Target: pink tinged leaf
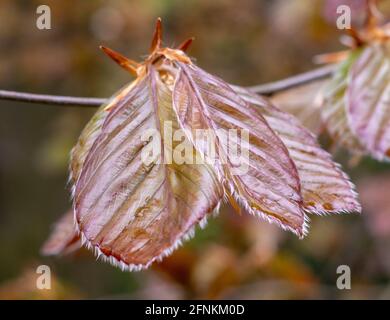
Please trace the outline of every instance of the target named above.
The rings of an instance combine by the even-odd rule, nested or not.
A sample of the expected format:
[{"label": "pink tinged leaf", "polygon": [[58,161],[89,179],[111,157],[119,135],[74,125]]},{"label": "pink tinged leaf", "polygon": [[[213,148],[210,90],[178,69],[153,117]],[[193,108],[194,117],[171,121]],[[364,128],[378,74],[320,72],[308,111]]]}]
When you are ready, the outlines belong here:
[{"label": "pink tinged leaf", "polygon": [[47,241],[44,244],[41,250],[42,254],[47,255],[52,255],[67,254],[73,252],[81,247],[81,241],[76,228],[74,220],[73,210],[67,211],[55,225],[51,234]]},{"label": "pink tinged leaf", "polygon": [[301,124],[315,134],[318,135],[323,131],[324,125],[321,120],[320,111],[321,113],[321,92],[326,83],[326,80],[319,80],[313,82],[279,92],[271,96],[271,102],[280,109],[295,116],[299,120]]},{"label": "pink tinged leaf", "polygon": [[318,214],[322,214],[361,211],[361,207],[357,199],[357,195],[349,178],[341,169],[339,165],[333,161],[330,154],[321,148],[313,134],[311,133],[300,124],[297,119],[273,106],[269,101],[244,89],[235,87],[235,88],[245,100],[259,109],[271,127],[277,134],[286,146],[298,170],[305,209],[309,212]]},{"label": "pink tinged leaf", "polygon": [[[100,134],[102,125],[108,114],[112,111],[113,107],[118,105],[121,99],[130,91],[133,84],[131,84],[122,89],[110,99],[108,103],[101,106],[85,127],[71,153],[70,166],[70,175],[69,179],[72,185],[72,196],[74,192],[74,185],[80,175],[81,169],[86,157],[98,135]],[[73,210],[69,210],[56,224],[50,237],[43,246],[42,251],[43,255],[53,255],[69,253],[77,249],[81,246],[81,242],[75,226]]]},{"label": "pink tinged leaf", "polygon": [[337,146],[341,146],[353,153],[358,154],[364,153],[364,148],[358,138],[353,132],[348,122],[347,113],[348,98],[347,93],[347,89],[350,83],[349,71],[356,59],[360,54],[360,50],[354,50],[346,60],[341,63],[328,84],[324,89],[322,95],[323,103],[322,101],[321,115],[322,119],[325,124],[329,134]]},{"label": "pink tinged leaf", "polygon": [[124,269],[137,270],[147,267],[154,261],[167,255],[179,245],[181,241],[191,236],[196,225],[204,223],[208,214],[217,208],[223,193],[212,169],[206,165],[164,164],[165,152],[160,152],[157,161],[147,164],[142,161],[142,152],[152,141],[144,141],[142,134],[149,129],[158,130],[163,138],[162,125],[165,121],[171,121],[174,128],[178,128],[177,120],[172,108],[172,93],[158,77],[151,65],[149,72],[124,96],[118,100],[118,104],[105,120],[100,132],[88,154],[82,168],[80,176],[76,184],[74,206],[78,226],[85,242],[106,259]]},{"label": "pink tinged leaf", "polygon": [[[119,91],[115,96],[110,99],[108,103],[101,106],[83,130],[76,144],[71,152],[70,166],[70,175],[69,179],[72,186],[72,196],[74,192],[74,186],[80,175],[82,167],[86,157],[97,137],[100,134],[102,125],[105,119],[114,106],[117,106],[122,97],[130,90],[132,85],[129,85]],[[43,246],[42,251],[43,255],[55,255],[68,253],[77,249],[81,246],[81,241],[75,225],[73,210],[69,210],[56,224],[53,231],[48,239]]]},{"label": "pink tinged leaf", "polygon": [[[207,158],[208,154],[203,142],[196,139],[194,131],[198,129],[208,129],[212,131],[217,145],[215,168],[228,193],[232,193],[236,199],[246,210],[295,233],[301,236],[306,232],[305,216],[301,206],[302,202],[298,174],[295,166],[282,142],[270,128],[258,110],[253,107],[238,96],[228,84],[195,66],[177,62],[180,71],[175,84],[173,93],[174,107],[177,113],[180,124],[190,137],[198,150]],[[240,146],[248,149],[249,159],[240,159],[247,162],[248,170],[240,174],[233,174],[233,165],[228,151],[228,147],[224,142],[226,133],[228,129],[249,130],[249,146]],[[229,140],[230,144],[235,142]]]},{"label": "pink tinged leaf", "polygon": [[377,43],[367,47],[353,66],[351,70],[351,80],[348,91],[348,117],[351,128],[372,156],[379,160],[390,160],[390,41],[383,43]]},{"label": "pink tinged leaf", "polygon": [[83,130],[76,144],[71,152],[70,167],[70,181],[74,184],[79,178],[82,166],[85,160],[87,155],[96,139],[99,135],[104,121],[110,112],[117,107],[119,107],[126,102],[125,96],[126,96],[136,83],[136,80],[129,85],[118,91],[114,96],[110,98],[108,103],[101,106],[97,111],[92,118],[87,124]]}]

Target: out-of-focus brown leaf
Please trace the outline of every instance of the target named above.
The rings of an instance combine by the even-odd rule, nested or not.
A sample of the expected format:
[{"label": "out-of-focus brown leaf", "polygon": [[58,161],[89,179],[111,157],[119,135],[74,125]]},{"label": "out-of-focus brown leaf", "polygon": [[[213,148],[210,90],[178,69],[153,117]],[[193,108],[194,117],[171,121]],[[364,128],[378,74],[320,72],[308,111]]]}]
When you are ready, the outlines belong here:
[{"label": "out-of-focus brown leaf", "polygon": [[131,296],[132,299],[153,300],[163,300],[167,299],[172,300],[186,299],[186,293],[183,287],[178,283],[173,281],[165,274],[153,272],[149,272],[144,275],[142,283],[142,287],[137,292],[135,296]]},{"label": "out-of-focus brown leaf", "polygon": [[303,286],[306,285],[310,286],[316,282],[315,276],[307,266],[300,260],[290,254],[281,254],[275,258],[270,266],[270,272],[277,276],[292,282],[297,283]]},{"label": "out-of-focus brown leaf", "polygon": [[176,251],[170,256],[165,259],[155,266],[154,269],[165,274],[165,275],[170,277],[172,281],[179,283],[184,286],[189,287],[191,286],[191,271],[193,267],[196,263],[200,255],[193,249],[187,246],[183,246]]},{"label": "out-of-focus brown leaf", "polygon": [[386,237],[390,237],[390,199],[389,195],[390,185],[390,174],[384,174],[386,175],[375,176],[363,179],[358,184],[363,206],[367,214],[365,216],[367,222],[370,229],[375,236]]},{"label": "out-of-focus brown leaf", "polygon": [[219,245],[212,245],[205,249],[196,264],[192,272],[192,280],[194,288],[200,298],[213,298],[217,298],[220,294],[225,292],[229,287],[234,285],[239,280],[239,260],[235,253],[230,248]]},{"label": "out-of-focus brown leaf", "polygon": [[258,269],[265,267],[274,258],[278,251],[281,241],[285,235],[281,230],[272,225],[269,224],[262,221],[253,221],[254,218],[250,216],[240,217],[243,221],[239,235],[247,240],[248,249],[240,259],[240,273],[243,275],[249,275]]},{"label": "out-of-focus brown leaf", "polygon": [[37,286],[37,280],[40,275],[32,268],[27,268],[16,278],[0,284],[0,300],[6,299],[9,300],[28,300],[35,299],[39,300],[46,299],[79,299],[83,297],[78,290],[68,285],[51,273],[51,290],[40,290]]}]

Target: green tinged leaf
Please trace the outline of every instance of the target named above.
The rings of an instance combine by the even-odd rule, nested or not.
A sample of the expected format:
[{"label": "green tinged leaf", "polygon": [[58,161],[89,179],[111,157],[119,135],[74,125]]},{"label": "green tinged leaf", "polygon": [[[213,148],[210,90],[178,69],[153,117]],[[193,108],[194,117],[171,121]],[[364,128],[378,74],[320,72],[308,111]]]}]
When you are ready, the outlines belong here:
[{"label": "green tinged leaf", "polygon": [[323,102],[321,110],[321,115],[322,119],[325,124],[327,129],[335,144],[346,148],[353,153],[363,153],[364,149],[361,143],[352,131],[349,124],[347,116],[347,107],[349,103],[347,94],[347,90],[350,83],[349,73],[352,66],[361,53],[361,50],[354,50],[346,60],[340,63],[338,68],[327,86],[323,89]]}]

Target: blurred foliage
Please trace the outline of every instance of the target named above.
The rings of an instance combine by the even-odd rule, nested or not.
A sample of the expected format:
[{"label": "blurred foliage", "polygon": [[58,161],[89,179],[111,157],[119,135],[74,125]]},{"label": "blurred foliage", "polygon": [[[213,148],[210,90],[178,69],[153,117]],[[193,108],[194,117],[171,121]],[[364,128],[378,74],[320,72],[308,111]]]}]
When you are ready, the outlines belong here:
[{"label": "blurred foliage", "polygon": [[[103,263],[97,263],[91,254],[85,250],[65,257],[43,259],[39,254],[40,246],[48,235],[51,225],[70,205],[66,187],[68,152],[94,110],[86,108],[67,108],[0,101],[0,298],[208,298],[389,298],[390,207],[386,198],[390,176],[390,166],[364,158],[357,168],[348,167],[348,155],[340,153],[336,156],[355,180],[362,195],[364,214],[312,217],[310,234],[302,241],[246,214],[238,217],[227,205],[222,209],[219,219],[212,219],[206,230],[198,230],[196,237],[167,259],[144,272],[126,273]],[[312,59],[314,55],[341,49],[338,39],[342,33],[334,26],[334,1],[310,0],[241,0],[191,0],[101,1],[54,0],[45,2],[52,8],[52,29],[40,31],[35,27],[36,8],[42,2],[33,0],[1,0],[0,5],[0,88],[5,89],[56,94],[107,97],[132,79],[100,53],[97,46],[103,44],[116,49],[135,59],[146,53],[156,17],[161,16],[165,26],[164,35],[166,44],[177,44],[189,36],[197,37],[190,51],[201,67],[233,83],[251,85],[278,79],[313,68]],[[35,269],[40,263],[51,266],[55,285],[51,293],[34,290]],[[352,272],[352,290],[341,291],[336,288],[336,267],[342,264],[350,265]],[[382,202],[371,199],[378,196],[377,191],[382,193]],[[388,0],[383,6],[390,13]]]}]

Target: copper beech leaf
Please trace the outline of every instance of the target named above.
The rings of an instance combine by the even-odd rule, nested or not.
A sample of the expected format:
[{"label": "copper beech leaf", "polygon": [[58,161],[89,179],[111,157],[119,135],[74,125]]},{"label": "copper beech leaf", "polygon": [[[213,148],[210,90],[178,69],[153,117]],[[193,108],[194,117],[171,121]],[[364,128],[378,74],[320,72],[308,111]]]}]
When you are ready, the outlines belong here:
[{"label": "copper beech leaf", "polygon": [[[196,141],[194,130],[201,129],[210,129],[214,134],[218,147],[215,167],[227,192],[231,193],[238,202],[251,213],[262,217],[296,233],[302,237],[305,232],[305,216],[301,206],[302,202],[299,180],[297,170],[289,155],[287,150],[283,143],[271,129],[257,108],[246,102],[224,81],[206,72],[192,64],[177,62],[179,70],[173,93],[174,107],[181,125],[195,143],[195,147],[203,154],[207,155],[207,151],[202,142]],[[234,165],[229,153],[226,136],[229,129],[245,130],[249,131],[248,162],[248,169],[246,173],[240,174],[232,173]]]},{"label": "copper beech leaf", "polygon": [[347,107],[349,103],[347,94],[347,90],[350,83],[349,70],[360,54],[360,50],[352,51],[347,59],[340,63],[336,71],[326,87],[323,90],[323,99],[321,111],[321,115],[322,119],[325,124],[329,134],[336,145],[344,147],[350,151],[359,154],[364,153],[364,148],[359,140],[352,131],[348,122],[347,113]]},{"label": "copper beech leaf", "polygon": [[73,252],[81,247],[81,241],[75,226],[74,219],[73,210],[70,210],[65,213],[55,225],[51,234],[42,247],[41,252],[44,255],[52,255],[65,254]]},{"label": "copper beech leaf", "polygon": [[[168,254],[192,234],[196,225],[203,225],[210,213],[217,211],[222,198],[229,200],[235,208],[243,207],[247,211],[294,232],[302,237],[306,231],[306,212],[325,213],[359,210],[359,205],[348,178],[331,159],[330,155],[321,149],[312,135],[291,116],[272,106],[268,101],[241,88],[233,86],[197,67],[184,52],[193,39],[186,40],[178,49],[161,48],[161,21],[158,19],[149,57],[142,63],[134,62],[108,48],[102,49],[120,65],[135,76],[136,80],[116,94],[107,105],[101,107],[83,131],[71,155],[70,176],[73,187],[73,213],[68,213],[57,225],[43,251],[48,254],[60,253],[81,238],[82,242],[113,264],[128,270],[140,270]],[[182,131],[180,140],[171,137]],[[150,155],[148,162],[144,158],[144,154]],[[239,136],[230,136],[234,130]],[[154,134],[145,137],[151,130]]]},{"label": "copper beech leaf", "polygon": [[304,207],[309,213],[324,214],[360,211],[361,209],[354,187],[349,178],[341,169],[339,165],[333,161],[331,155],[320,147],[314,135],[300,124],[298,120],[289,114],[280,110],[274,106],[267,100],[242,88],[235,87],[235,89],[249,103],[255,106],[264,117],[270,126],[279,137],[288,149],[289,154],[297,168],[299,177],[304,204]]},{"label": "copper beech leaf", "polygon": [[319,135],[324,128],[324,126],[321,120],[321,92],[327,81],[325,80],[319,80],[278,92],[270,97],[271,102],[281,110],[293,115],[309,130],[317,135]]},{"label": "copper beech leaf", "polygon": [[[86,158],[94,142],[100,133],[103,122],[113,106],[117,106],[131,89],[135,85],[135,81],[115,94],[110,98],[108,103],[102,105],[87,124],[83,130],[76,144],[71,152],[70,163],[70,174],[69,179],[72,186],[72,196],[74,192],[74,186],[80,175],[81,169]],[[70,210],[65,213],[55,225],[49,238],[43,245],[41,250],[42,254],[47,255],[67,254],[77,249],[81,246],[81,241],[79,233],[75,225],[73,210]]]},{"label": "copper beech leaf", "polygon": [[158,77],[158,73],[151,67],[146,73],[120,102],[119,106],[114,106],[102,125],[101,131],[88,154],[75,187],[74,208],[78,226],[85,241],[113,263],[127,269],[135,270],[149,266],[153,261],[170,253],[182,240],[191,235],[195,226],[207,218],[207,214],[216,209],[222,196],[222,191],[210,167],[199,165],[187,165],[165,164],[163,148],[157,160],[147,165],[141,160],[142,151],[151,141],[145,143],[142,137],[144,131],[153,128],[160,132],[162,138],[161,125],[164,121],[177,122],[172,110],[171,94],[168,88]]},{"label": "copper beech leaf", "polygon": [[349,123],[353,131],[373,157],[379,160],[390,160],[390,41],[382,43],[376,43],[369,46],[364,49],[361,55],[351,68],[350,83],[347,94],[349,103],[348,110]]},{"label": "copper beech leaf", "polygon": [[71,151],[70,164],[70,181],[74,187],[74,185],[80,176],[81,169],[87,156],[95,141],[101,132],[102,125],[105,119],[112,109],[126,102],[125,97],[138,81],[134,81],[120,90],[110,98],[108,103],[102,105],[96,112],[83,130],[76,144]]}]

